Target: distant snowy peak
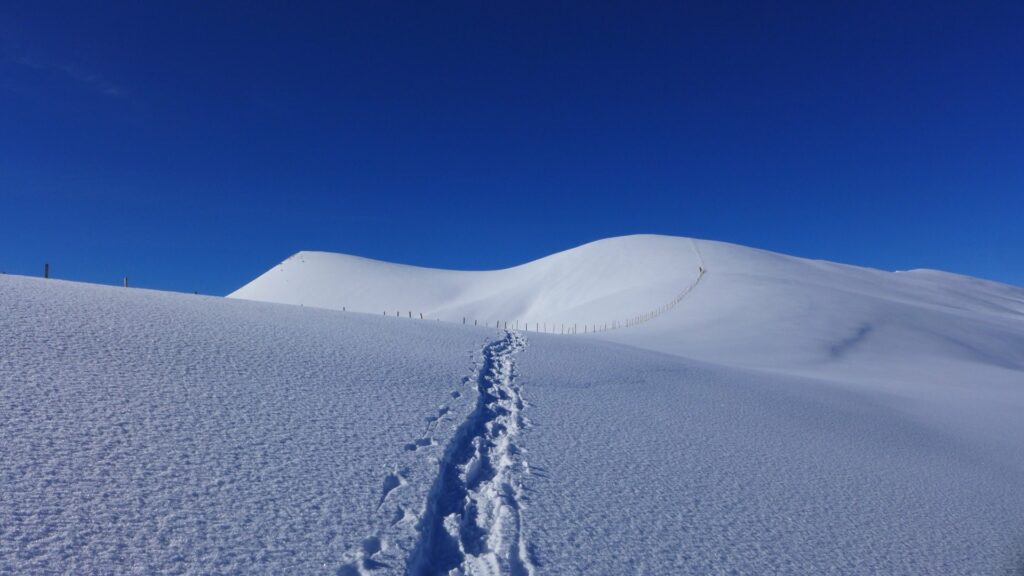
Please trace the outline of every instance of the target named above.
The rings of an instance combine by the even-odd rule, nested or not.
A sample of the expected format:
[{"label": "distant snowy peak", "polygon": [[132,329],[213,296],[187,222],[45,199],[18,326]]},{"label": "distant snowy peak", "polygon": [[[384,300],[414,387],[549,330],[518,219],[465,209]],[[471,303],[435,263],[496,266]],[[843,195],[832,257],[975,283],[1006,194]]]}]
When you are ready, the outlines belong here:
[{"label": "distant snowy peak", "polygon": [[635,235],[601,240],[512,268],[477,272],[430,269],[323,252],[299,252],[229,296],[236,298],[458,323],[508,326],[543,332],[589,334],[626,344],[724,364],[805,372],[844,363],[863,372],[911,365],[915,355],[938,363],[963,362],[1013,370],[1024,369],[1024,289],[934,270],[897,273],[790,256],[726,243],[656,235]]}]

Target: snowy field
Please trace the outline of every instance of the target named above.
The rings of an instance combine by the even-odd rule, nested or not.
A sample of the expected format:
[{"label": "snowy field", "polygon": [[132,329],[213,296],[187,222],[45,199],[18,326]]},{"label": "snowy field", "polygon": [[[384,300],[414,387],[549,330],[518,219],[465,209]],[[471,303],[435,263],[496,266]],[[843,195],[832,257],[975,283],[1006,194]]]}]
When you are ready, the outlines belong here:
[{"label": "snowy field", "polygon": [[1024,289],[933,271],[893,273],[795,258],[727,244],[656,235],[604,240],[504,271],[474,272],[430,270],[326,253],[299,253],[225,299],[0,275],[0,573],[369,574],[1024,574]]}]

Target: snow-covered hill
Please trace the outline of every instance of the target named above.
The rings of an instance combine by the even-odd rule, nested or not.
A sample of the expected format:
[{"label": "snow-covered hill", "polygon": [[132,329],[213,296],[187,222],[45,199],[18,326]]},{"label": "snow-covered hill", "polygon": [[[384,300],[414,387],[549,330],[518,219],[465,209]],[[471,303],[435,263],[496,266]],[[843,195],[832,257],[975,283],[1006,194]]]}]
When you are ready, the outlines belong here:
[{"label": "snow-covered hill", "polygon": [[[1024,558],[1024,290],[934,271],[892,273],[795,258],[722,243],[656,236],[635,236],[601,241],[511,269],[484,273],[429,270],[325,253],[299,253],[226,299],[0,276],[0,573],[113,573],[490,574],[1020,574]],[[560,334],[572,322],[578,334]]]},{"label": "snow-covered hill", "polygon": [[299,252],[228,297],[370,313],[419,317],[461,323],[463,319],[483,325],[510,322],[558,333],[574,323],[581,334],[586,326],[620,323],[669,303],[698,278],[699,256],[694,242],[680,237],[634,236],[595,242],[506,270],[475,272],[430,269],[382,262],[348,255],[317,252]]},{"label": "snow-covered hill", "polygon": [[[799,258],[725,243],[655,235],[637,235],[598,241],[506,270],[470,272],[427,269],[321,252],[299,252],[228,297],[388,315],[494,325],[557,333],[575,329],[578,335],[598,329],[597,337],[687,357],[739,366],[804,371],[833,376],[848,369],[870,377],[869,365],[885,364],[886,373],[896,367],[912,368],[922,363],[967,364],[987,370],[1019,372],[1024,366],[1024,289],[936,271],[891,272]],[[628,330],[605,329],[634,323]]]}]

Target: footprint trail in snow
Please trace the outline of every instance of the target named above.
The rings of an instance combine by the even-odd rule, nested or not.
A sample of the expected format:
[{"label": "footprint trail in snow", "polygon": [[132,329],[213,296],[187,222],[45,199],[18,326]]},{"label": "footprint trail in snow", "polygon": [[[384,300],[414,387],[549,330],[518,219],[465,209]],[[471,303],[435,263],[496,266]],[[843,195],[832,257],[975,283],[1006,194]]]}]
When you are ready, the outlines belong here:
[{"label": "footprint trail in snow", "polygon": [[525,347],[525,340],[519,332],[509,331],[504,338],[487,346],[477,382],[478,397],[475,409],[459,427],[441,459],[438,475],[430,491],[425,512],[418,525],[419,539],[408,561],[406,572],[414,576],[456,573],[471,575],[532,575],[534,570],[522,533],[522,477],[526,469],[515,442],[517,434],[527,426],[522,415],[524,404],[516,377],[514,355]]}]

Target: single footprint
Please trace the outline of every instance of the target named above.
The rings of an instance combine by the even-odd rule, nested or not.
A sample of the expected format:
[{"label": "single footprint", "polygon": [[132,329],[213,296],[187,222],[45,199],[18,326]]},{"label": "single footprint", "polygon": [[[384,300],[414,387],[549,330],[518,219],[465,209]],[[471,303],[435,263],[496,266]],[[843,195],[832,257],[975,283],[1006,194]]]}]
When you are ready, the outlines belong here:
[{"label": "single footprint", "polygon": [[395,489],[404,484],[404,477],[398,472],[389,474],[384,478],[382,492],[378,505],[378,509],[382,505],[389,494]]},{"label": "single footprint", "polygon": [[433,444],[432,438],[420,438],[413,442],[405,445],[405,450],[410,451],[414,451],[421,447],[429,446]]},{"label": "single footprint", "polygon": [[405,517],[406,513],[402,506],[397,506],[390,522],[390,525],[393,526],[397,524],[402,521]]},{"label": "single footprint", "polygon": [[362,544],[363,550],[363,567],[368,570],[389,567],[387,564],[374,560],[371,558],[382,550],[382,541],[377,537],[369,537],[364,540]]}]

